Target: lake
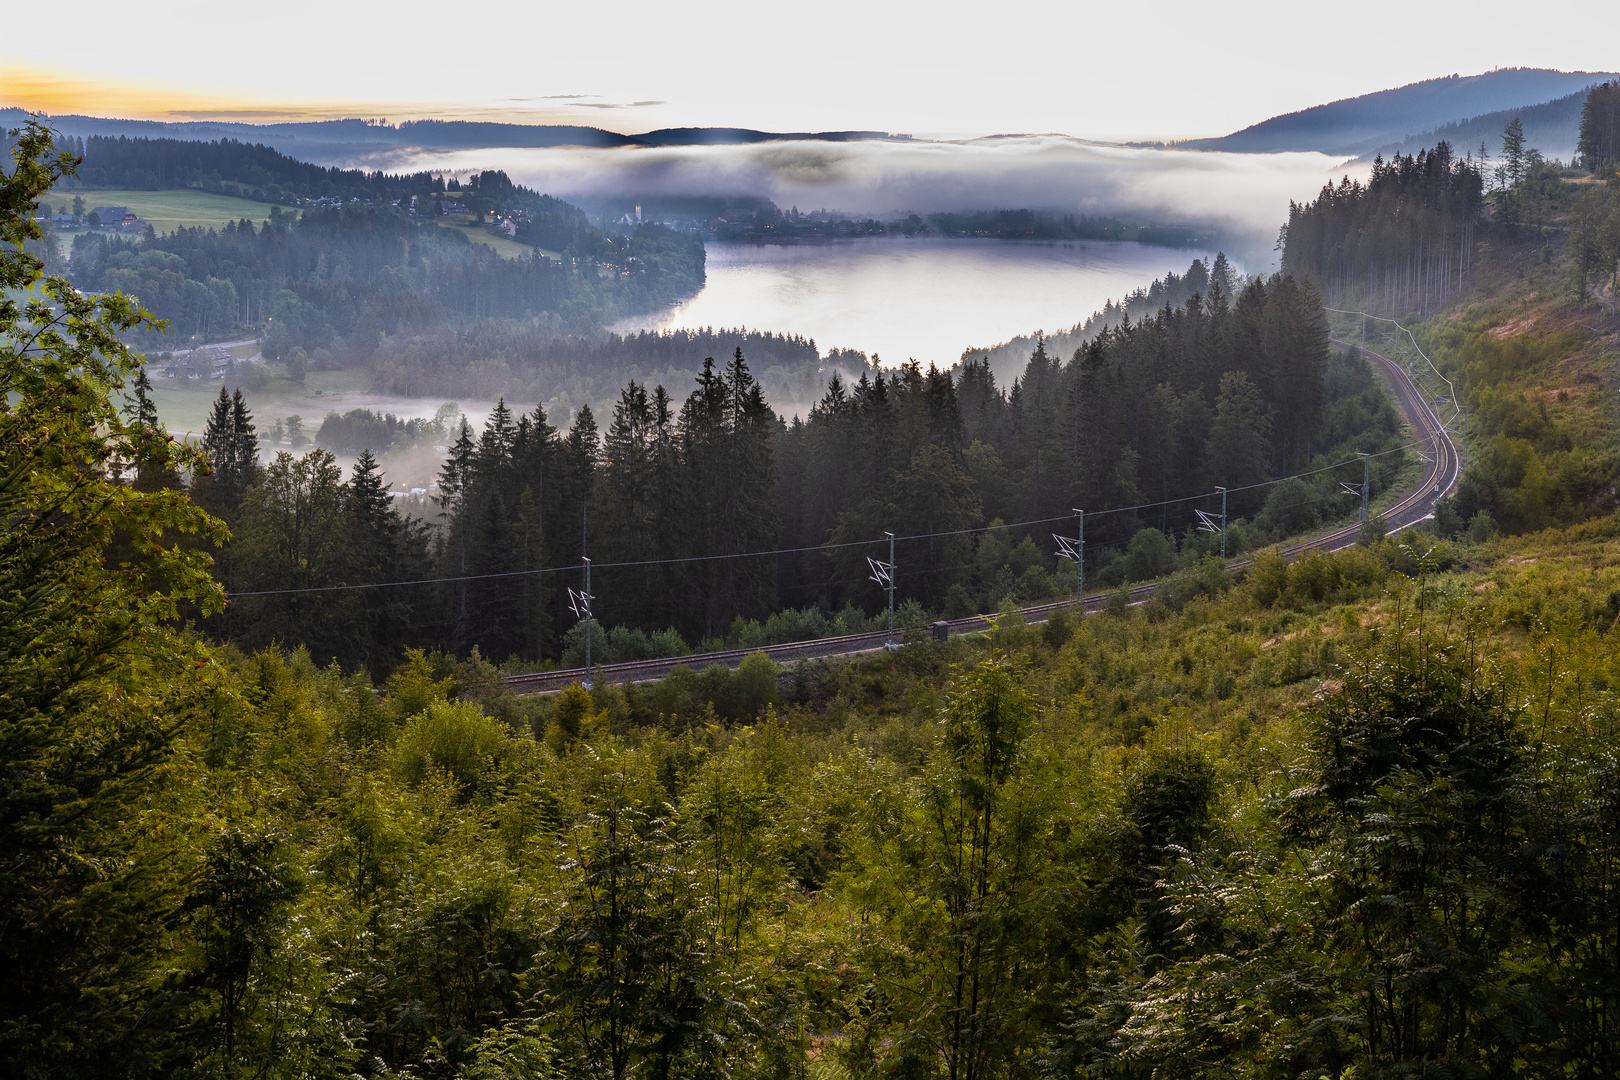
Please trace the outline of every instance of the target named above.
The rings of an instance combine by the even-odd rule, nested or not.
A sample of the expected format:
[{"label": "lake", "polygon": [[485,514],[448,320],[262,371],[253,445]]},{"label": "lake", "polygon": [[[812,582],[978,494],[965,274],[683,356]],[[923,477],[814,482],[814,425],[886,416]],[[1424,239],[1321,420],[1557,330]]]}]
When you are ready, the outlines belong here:
[{"label": "lake", "polygon": [[[876,238],[823,244],[779,245],[708,244],[707,285],[695,298],[673,309],[619,324],[616,329],[743,326],[812,337],[824,353],[837,346],[878,354],[888,366],[912,358],[946,367],[958,361],[965,347],[988,347],[1024,333],[1068,329],[1104,305],[1170,271],[1183,272],[1194,257],[1213,258],[1212,252],[1103,241],[1065,242]],[[327,412],[366,408],[406,417],[434,415],[443,398],[409,398],[371,393],[364,370],[311,372],[302,386],[282,380],[248,396],[261,429],[289,415],[300,415],[312,435]],[[154,392],[166,425],[177,433],[202,431],[217,386],[172,388],[160,381]],[[418,454],[386,461],[390,478],[421,486],[434,474],[438,456]],[[463,400],[461,404],[472,424],[481,425],[492,402]],[[800,412],[808,402],[774,401],[779,408]]]},{"label": "lake", "polygon": [[835,346],[875,353],[889,366],[911,358],[944,366],[957,362],[966,348],[991,346],[1020,334],[1071,328],[1105,304],[1171,271],[1183,273],[1194,257],[1213,259],[1213,252],[1104,241],[1014,241],[895,237],[806,245],[708,244],[707,285],[695,298],[669,311],[619,323],[616,330],[744,326],[811,337],[824,353]]}]

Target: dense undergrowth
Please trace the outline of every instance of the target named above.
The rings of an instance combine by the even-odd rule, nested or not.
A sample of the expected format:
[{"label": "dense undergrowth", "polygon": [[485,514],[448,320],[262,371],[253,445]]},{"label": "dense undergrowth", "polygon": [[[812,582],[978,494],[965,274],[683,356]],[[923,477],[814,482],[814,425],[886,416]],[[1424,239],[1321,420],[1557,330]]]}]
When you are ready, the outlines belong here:
[{"label": "dense undergrowth", "polygon": [[[1286,563],[1266,556],[1235,586],[1212,563],[1180,572],[1150,604],[1027,626],[1010,614],[979,639],[914,640],[892,655],[779,670],[764,657],[649,684],[516,699],[487,664],[416,653],[384,686],[280,652],[225,656],[231,691],[190,731],[176,780],[186,841],[168,871],[187,899],[156,1007],[200,1010],[194,1067],[282,1075],[865,1075],[872,1070],[933,1075],[928,1061],[974,1060],[976,1075],[1134,1075],[1154,1068],[1292,1076],[1336,1061],[1390,1074],[1445,1054],[1483,1066],[1503,1056],[1613,1063],[1608,1043],[1577,1044],[1573,1033],[1612,1022],[1612,916],[1602,913],[1614,847],[1616,658],[1611,639],[1620,609],[1620,521],[1608,518],[1519,543],[1456,548],[1425,536]],[[212,940],[235,942],[229,983],[202,981]],[[1380,1031],[1379,1009],[1412,1011],[1406,1042]],[[243,886],[200,899],[194,883],[224,876]],[[1451,911],[1462,886],[1481,892],[1476,912]],[[1435,859],[1403,857],[1398,845],[1440,843]]]}]

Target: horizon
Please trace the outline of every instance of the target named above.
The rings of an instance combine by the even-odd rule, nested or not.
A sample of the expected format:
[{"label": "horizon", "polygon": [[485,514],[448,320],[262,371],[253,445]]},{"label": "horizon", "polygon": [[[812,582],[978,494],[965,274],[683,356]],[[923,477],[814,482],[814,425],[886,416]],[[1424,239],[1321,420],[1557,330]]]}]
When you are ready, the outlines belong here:
[{"label": "horizon", "polygon": [[[1203,7],[1185,2],[1162,11],[1146,39],[1139,20],[1115,11],[1058,12],[1026,2],[1001,16],[1013,45],[965,53],[959,23],[913,24],[900,8],[834,3],[808,19],[786,15],[741,20],[725,5],[708,5],[674,24],[653,4],[634,3],[605,28],[589,11],[547,10],[539,57],[516,50],[508,64],[491,59],[503,40],[527,41],[535,16],[514,4],[499,3],[457,33],[423,33],[419,21],[379,22],[357,6],[293,4],[288,19],[266,23],[258,13],[211,10],[204,18],[173,0],[160,0],[132,21],[121,7],[94,0],[81,15],[121,19],[117,43],[90,41],[76,34],[38,34],[0,48],[0,104],[55,114],[150,120],[266,123],[385,117],[390,124],[423,119],[592,127],[627,135],[672,128],[735,127],[767,132],[880,131],[941,140],[1008,134],[1055,134],[1106,142],[1153,142],[1220,137],[1272,117],[1430,79],[1519,67],[1599,73],[1614,62],[1600,35],[1575,36],[1527,26],[1506,46],[1493,26],[1455,21],[1443,10],[1380,2],[1352,25],[1333,27],[1335,45],[1355,63],[1325,64],[1316,48],[1301,49],[1297,20],[1278,3],[1250,4],[1243,17],[1210,22]],[[1019,40],[1077,43],[1073,58],[1032,56]],[[223,46],[271,61],[220,66],[207,61]],[[175,54],[203,58],[205,62],[174,65]],[[1386,40],[1390,23],[1402,26],[1399,40]],[[1595,0],[1576,7],[1602,12]]]},{"label": "horizon", "polygon": [[[686,131],[737,131],[771,136],[862,135],[920,142],[963,143],[992,139],[1056,137],[1111,146],[1160,146],[1174,149],[1182,144],[1223,138],[1271,121],[1381,93],[1451,79],[1477,78],[1499,72],[1538,71],[1571,76],[1613,77],[1615,71],[1506,65],[1482,71],[1433,75],[1375,87],[1250,118],[1230,129],[1169,135],[1100,137],[1067,130],[1010,129],[959,131],[901,131],[892,126],[761,126],[730,122],[646,124],[600,122],[586,115],[539,114],[530,110],[462,103],[392,103],[394,116],[378,115],[389,108],[389,103],[345,103],[333,105],[165,108],[188,97],[185,91],[100,84],[37,72],[0,71],[0,110],[15,109],[51,118],[182,125],[238,125],[268,129],[303,124],[361,123],[383,130],[400,130],[410,125],[431,123],[590,130],[631,139],[660,133]],[[98,108],[98,103],[110,100],[124,102],[124,108]]]}]

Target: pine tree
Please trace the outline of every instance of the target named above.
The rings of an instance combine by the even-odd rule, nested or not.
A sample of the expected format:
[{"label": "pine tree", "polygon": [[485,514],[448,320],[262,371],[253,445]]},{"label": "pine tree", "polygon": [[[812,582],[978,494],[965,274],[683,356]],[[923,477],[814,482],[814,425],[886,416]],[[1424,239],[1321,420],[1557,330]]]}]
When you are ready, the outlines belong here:
[{"label": "pine tree", "polygon": [[239,505],[242,494],[257,480],[260,471],[259,458],[259,441],[253,420],[242,391],[238,388],[232,392],[232,410],[233,450],[231,457],[233,471],[231,489],[233,505]]},{"label": "pine tree", "polygon": [[[604,439],[603,464],[595,483],[600,557],[607,562],[635,562],[647,559],[655,544],[655,434],[652,403],[644,387],[632,380],[621,394]],[[600,609],[609,620],[647,626],[656,572],[652,567],[631,567],[599,577],[609,601]]]},{"label": "pine tree", "polygon": [[245,399],[239,389],[232,395],[222,387],[213,407],[202,442],[210,464],[210,473],[198,478],[194,485],[194,495],[200,504],[229,522],[235,521],[243,494],[256,481],[258,473],[258,440]]},{"label": "pine tree", "polygon": [[230,453],[233,428],[228,390],[222,387],[211,412],[202,440],[202,445],[209,462],[210,470],[193,478],[192,496],[198,505],[217,515],[224,517],[225,501],[222,474],[224,465]]},{"label": "pine tree", "polygon": [[596,423],[590,405],[583,405],[563,442],[559,478],[559,537],[563,540],[560,550],[569,552],[575,562],[589,554],[591,499],[596,473],[601,457],[600,440]]}]

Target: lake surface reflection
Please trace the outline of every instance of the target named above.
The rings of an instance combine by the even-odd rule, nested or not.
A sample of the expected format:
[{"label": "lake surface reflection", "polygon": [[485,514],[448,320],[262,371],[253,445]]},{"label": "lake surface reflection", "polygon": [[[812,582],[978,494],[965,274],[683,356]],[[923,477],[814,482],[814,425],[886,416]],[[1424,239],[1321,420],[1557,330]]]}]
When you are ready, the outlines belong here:
[{"label": "lake surface reflection", "polygon": [[944,239],[875,238],[815,245],[708,244],[706,287],[691,301],[662,314],[624,321],[614,328],[622,332],[649,328],[746,327],[811,337],[823,352],[836,347],[876,353],[889,365],[912,358],[945,366],[956,362],[967,347],[989,347],[1019,334],[1071,328],[1103,305],[1171,271],[1183,273],[1194,257],[1213,258],[1213,252],[1104,241],[1059,242]]}]

